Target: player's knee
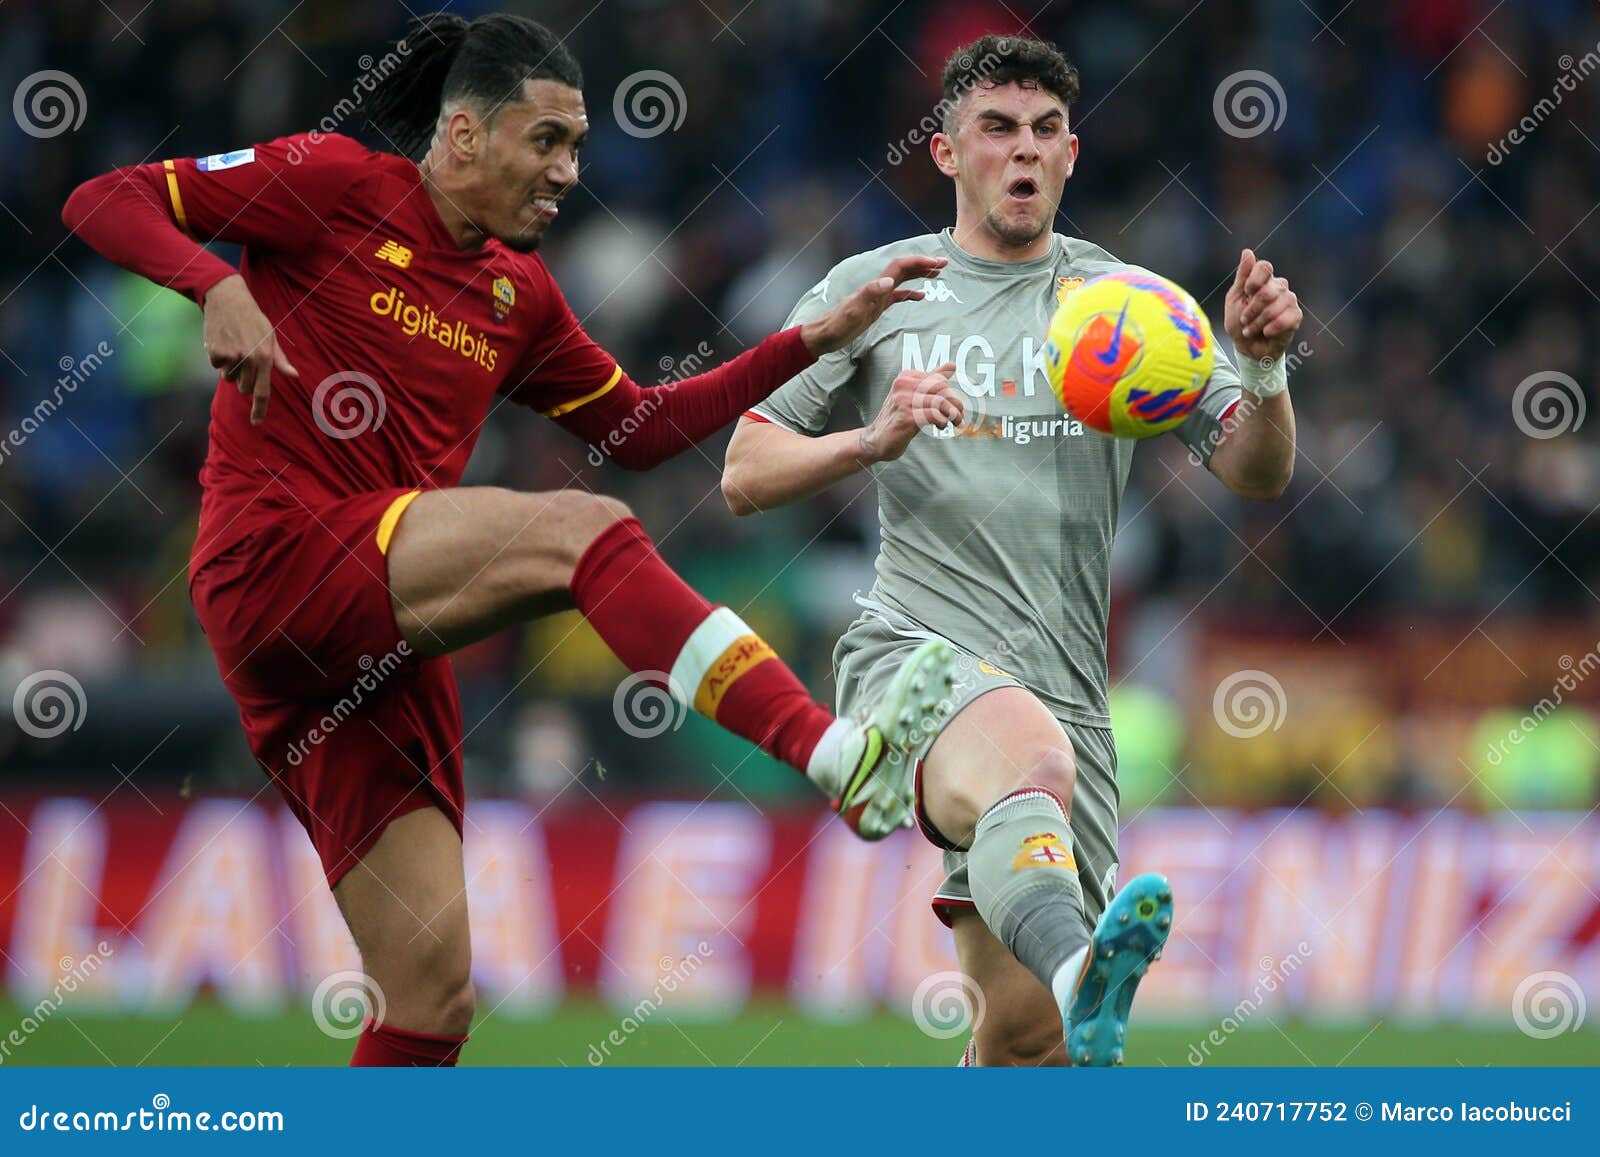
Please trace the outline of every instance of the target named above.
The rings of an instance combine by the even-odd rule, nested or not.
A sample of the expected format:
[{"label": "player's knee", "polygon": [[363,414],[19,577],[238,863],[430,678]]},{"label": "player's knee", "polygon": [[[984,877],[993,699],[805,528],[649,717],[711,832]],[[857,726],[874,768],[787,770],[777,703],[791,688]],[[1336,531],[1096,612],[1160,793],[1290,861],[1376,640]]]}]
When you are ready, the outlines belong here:
[{"label": "player's knee", "polygon": [[476,1013],[476,997],[474,984],[467,978],[447,985],[442,992],[437,1014],[438,1034],[448,1036],[466,1036],[469,1032]]},{"label": "player's knee", "polygon": [[551,567],[569,574],[593,542],[607,529],[633,514],[628,506],[617,499],[577,489],[556,492],[519,495],[523,508],[515,517],[521,528],[506,561],[513,563],[513,574],[524,575],[529,564],[541,575],[548,575]]},{"label": "player's knee", "polygon": [[465,1035],[469,1030],[476,1011],[475,989],[471,979],[470,951],[440,943],[438,951],[421,961],[424,972],[422,999],[422,1016],[432,1027],[426,1030],[444,1035]]},{"label": "player's knee", "polygon": [[1023,786],[1041,788],[1054,794],[1066,805],[1070,805],[1075,785],[1075,759],[1070,747],[1051,746],[1040,749],[1025,766]]},{"label": "player's knee", "polygon": [[981,1026],[978,1034],[979,1062],[986,1067],[1041,1067],[1064,1066],[1068,1064],[1061,1024],[1055,1016],[1023,1023],[1013,1022]]},{"label": "player's knee", "polygon": [[[967,822],[964,834],[969,837],[983,813],[1002,799],[1027,788],[1040,788],[1051,792],[1069,809],[1075,784],[1075,761],[1070,747],[1052,745],[1042,747],[1002,774],[972,778],[954,788],[950,813]],[[945,832],[946,836],[959,842],[960,836]]]},{"label": "player's knee", "polygon": [[630,508],[618,499],[581,490],[562,491],[557,501],[560,506],[556,520],[562,528],[561,543],[566,560],[574,566],[595,539],[616,523],[633,516]]}]

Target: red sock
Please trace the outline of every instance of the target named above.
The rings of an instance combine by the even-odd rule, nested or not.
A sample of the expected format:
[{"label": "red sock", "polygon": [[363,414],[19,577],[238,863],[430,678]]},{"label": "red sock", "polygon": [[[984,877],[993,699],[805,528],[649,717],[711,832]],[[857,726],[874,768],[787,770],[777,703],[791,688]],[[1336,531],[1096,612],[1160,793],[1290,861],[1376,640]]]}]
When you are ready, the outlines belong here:
[{"label": "red sock", "polygon": [[369,1020],[359,1038],[350,1062],[350,1067],[455,1067],[461,1047],[469,1038],[443,1036],[409,1031]]},{"label": "red sock", "polygon": [[629,517],[611,525],[594,540],[577,564],[569,589],[577,606],[623,664],[661,687],[671,684],[699,712],[803,772],[821,737],[835,717],[815,701],[776,653],[728,608],[712,606],[669,568],[638,521]]}]

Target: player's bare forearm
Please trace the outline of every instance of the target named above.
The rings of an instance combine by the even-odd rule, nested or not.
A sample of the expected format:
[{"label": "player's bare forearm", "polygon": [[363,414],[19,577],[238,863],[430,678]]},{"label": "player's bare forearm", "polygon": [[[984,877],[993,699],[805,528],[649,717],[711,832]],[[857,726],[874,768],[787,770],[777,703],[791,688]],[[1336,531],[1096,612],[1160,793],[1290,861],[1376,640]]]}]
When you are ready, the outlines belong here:
[{"label": "player's bare forearm", "polygon": [[852,430],[816,437],[796,433],[774,424],[742,418],[728,447],[722,481],[722,492],[732,513],[742,516],[796,502],[820,492],[869,466],[870,459],[862,444],[862,430]]},{"label": "player's bare forearm", "polygon": [[1246,392],[1227,422],[1227,431],[1217,445],[1210,460],[1210,469],[1234,494],[1248,499],[1273,500],[1282,495],[1292,478],[1295,450],[1295,422],[1289,395],[1286,391],[1265,398]]},{"label": "player's bare forearm", "polygon": [[1270,261],[1258,259],[1252,249],[1242,249],[1235,279],[1225,298],[1225,330],[1234,341],[1244,393],[1210,459],[1210,469],[1237,496],[1271,501],[1283,494],[1292,476],[1295,451],[1294,417],[1287,389],[1285,353],[1304,317],[1287,279],[1276,275]]},{"label": "player's bare forearm", "polygon": [[743,515],[804,499],[864,468],[901,458],[925,425],[944,430],[963,421],[965,405],[961,394],[949,381],[955,365],[949,362],[928,371],[906,369],[894,379],[878,413],[870,424],[858,429],[815,438],[746,417],[742,419],[728,450],[722,491],[734,513]]}]

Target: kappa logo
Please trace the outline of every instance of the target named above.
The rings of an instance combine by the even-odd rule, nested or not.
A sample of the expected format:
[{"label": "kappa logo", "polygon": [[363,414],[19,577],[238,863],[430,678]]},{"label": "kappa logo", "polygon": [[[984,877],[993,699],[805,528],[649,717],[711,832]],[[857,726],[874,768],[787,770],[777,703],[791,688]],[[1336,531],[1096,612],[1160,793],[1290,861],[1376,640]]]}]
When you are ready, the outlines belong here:
[{"label": "kappa logo", "polygon": [[414,255],[412,250],[399,244],[391,239],[386,239],[374,255],[379,258],[385,260],[399,268],[408,268],[412,261]]},{"label": "kappa logo", "polygon": [[927,279],[922,288],[925,295],[924,300],[943,303],[953,301],[962,305],[961,300],[949,284],[937,279]]}]

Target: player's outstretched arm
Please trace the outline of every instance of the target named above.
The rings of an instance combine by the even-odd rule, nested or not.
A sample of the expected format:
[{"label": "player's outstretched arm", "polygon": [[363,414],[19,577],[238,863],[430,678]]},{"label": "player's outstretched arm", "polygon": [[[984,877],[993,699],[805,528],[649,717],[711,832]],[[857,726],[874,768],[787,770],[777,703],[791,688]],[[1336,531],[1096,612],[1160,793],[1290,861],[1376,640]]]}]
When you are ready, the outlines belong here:
[{"label": "player's outstretched arm", "polygon": [[[947,259],[920,256],[895,259],[879,276],[816,319],[771,336],[743,354],[707,372],[665,386],[642,388],[619,369],[616,381],[593,400],[573,408],[560,407],[548,412],[558,423],[628,469],[647,470],[689,448],[723,427],[826,354],[845,348],[868,329],[892,303],[923,299],[923,291],[904,288],[904,282],[935,277]],[[585,336],[564,342],[561,354],[549,363],[547,372],[558,372],[561,358],[580,358],[595,348]],[[525,383],[512,396],[531,388]]]},{"label": "player's outstretched arm", "polygon": [[746,416],[741,420],[730,443],[723,472],[722,491],[731,511],[741,516],[802,500],[878,462],[898,460],[924,425],[942,429],[961,422],[964,412],[962,397],[947,379],[956,367],[951,362],[928,372],[908,370],[897,376],[875,420],[867,427],[816,437],[798,433],[778,425]]},{"label": "player's outstretched arm", "polygon": [[1210,470],[1234,493],[1245,498],[1271,500],[1281,496],[1292,478],[1295,452],[1295,423],[1286,383],[1285,353],[1304,317],[1295,294],[1284,277],[1276,276],[1270,262],[1257,259],[1252,250],[1245,249],[1225,301],[1225,327],[1240,357],[1240,376],[1246,392],[1209,462]]}]

